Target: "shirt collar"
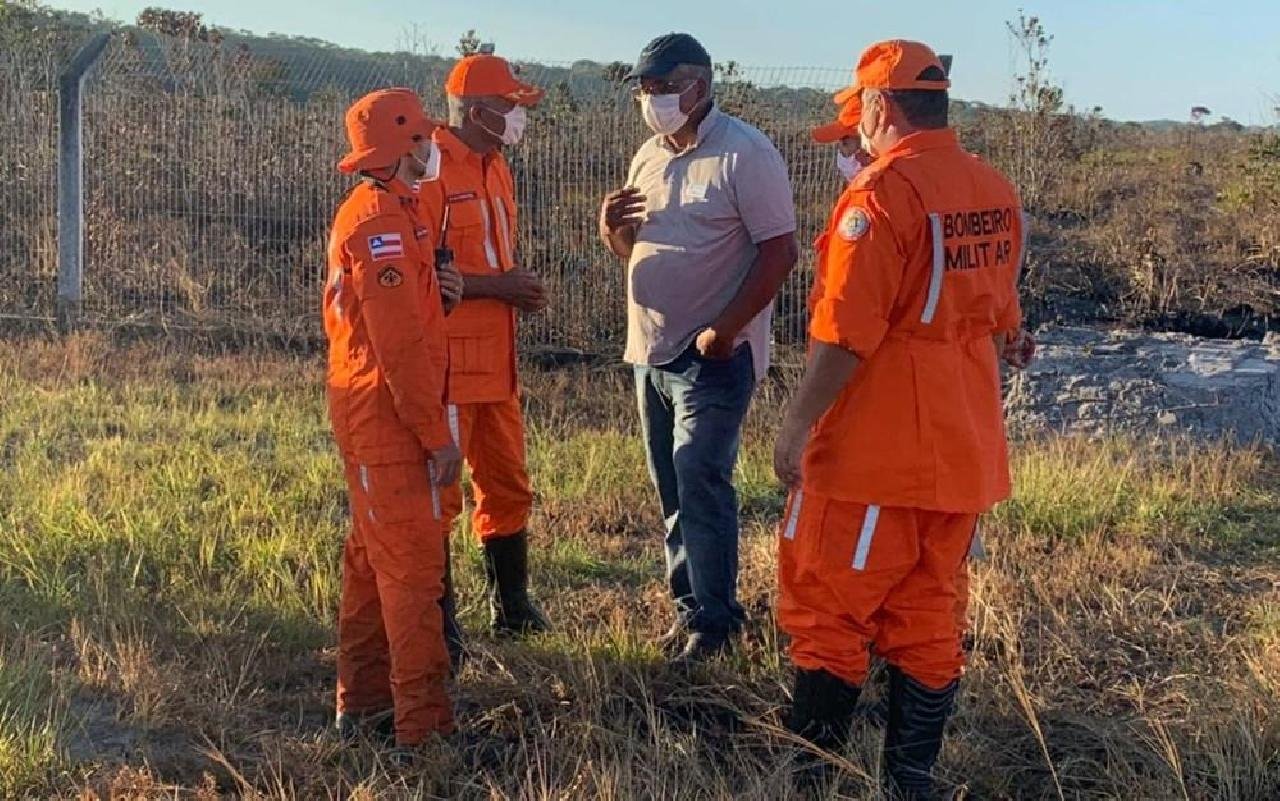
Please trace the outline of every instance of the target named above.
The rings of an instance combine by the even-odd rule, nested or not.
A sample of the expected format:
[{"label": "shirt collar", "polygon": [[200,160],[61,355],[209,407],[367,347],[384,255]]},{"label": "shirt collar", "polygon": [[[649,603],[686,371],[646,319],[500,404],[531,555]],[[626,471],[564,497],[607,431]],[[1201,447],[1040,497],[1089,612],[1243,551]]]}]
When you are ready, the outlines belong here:
[{"label": "shirt collar", "polygon": [[454,161],[475,161],[476,165],[484,165],[496,160],[502,154],[502,150],[496,150],[487,154],[479,154],[470,147],[450,128],[440,125],[433,135],[436,145],[440,145],[440,154]]},{"label": "shirt collar", "polygon": [[699,124],[695,141],[688,149],[677,151],[671,147],[666,136],[658,136],[659,146],[673,155],[679,155],[690,152],[701,146],[704,142],[724,122],[726,115],[713,104],[704,118]]},{"label": "shirt collar", "polygon": [[889,159],[908,154],[917,153],[930,150],[955,148],[959,147],[958,138],[953,128],[938,129],[921,131],[908,135],[902,139],[882,155],[880,159]]},{"label": "shirt collar", "polygon": [[441,149],[444,155],[455,161],[463,161],[469,159],[480,161],[484,158],[474,151],[449,128],[443,125],[436,129],[433,137]]},{"label": "shirt collar", "polygon": [[409,202],[416,202],[417,197],[411,186],[410,186],[397,177],[393,177],[387,180],[381,180],[366,176],[365,181],[372,186],[382,189],[394,195],[402,201]]}]

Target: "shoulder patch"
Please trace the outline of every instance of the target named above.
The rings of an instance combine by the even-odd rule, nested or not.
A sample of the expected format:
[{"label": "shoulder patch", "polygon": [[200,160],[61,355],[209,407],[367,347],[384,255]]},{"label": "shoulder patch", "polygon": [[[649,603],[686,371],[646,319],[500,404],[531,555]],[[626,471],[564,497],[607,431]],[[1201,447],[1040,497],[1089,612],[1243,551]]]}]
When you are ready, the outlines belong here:
[{"label": "shoulder patch", "polygon": [[368,237],[368,245],[373,261],[388,259],[400,258],[404,256],[404,246],[400,233],[392,232]]},{"label": "shoulder patch", "polygon": [[864,209],[855,207],[845,211],[837,226],[837,231],[840,236],[847,241],[854,241],[866,234],[870,227],[870,217]]},{"label": "shoulder patch", "polygon": [[379,285],[388,288],[395,288],[402,284],[403,280],[403,275],[397,268],[389,266],[380,271],[377,278]]}]

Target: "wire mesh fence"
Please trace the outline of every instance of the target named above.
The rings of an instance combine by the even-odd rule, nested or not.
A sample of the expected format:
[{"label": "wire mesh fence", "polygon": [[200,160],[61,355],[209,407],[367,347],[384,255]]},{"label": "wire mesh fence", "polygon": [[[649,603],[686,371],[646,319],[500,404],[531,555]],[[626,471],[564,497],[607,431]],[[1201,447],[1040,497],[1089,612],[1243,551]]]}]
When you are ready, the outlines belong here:
[{"label": "wire mesh fence", "polygon": [[[135,30],[118,31],[88,77],[84,105],[85,262],[82,319],[99,324],[144,324],[233,330],[308,339],[318,336],[326,237],[334,210],[351,183],[333,167],[344,148],[343,113],[354,97],[380,86],[406,85],[420,91],[434,115],[444,116],[443,82],[452,61],[432,56],[371,54],[334,48],[266,54],[232,44],[153,35]],[[624,268],[597,242],[596,215],[602,195],[624,182],[628,164],[647,132],[616,70],[581,61],[573,64],[521,64],[522,77],[549,89],[521,145],[509,151],[521,207],[520,261],[543,277],[555,302],[549,311],[522,324],[524,343],[612,352],[624,336]],[[0,120],[0,150],[20,156],[0,163],[0,314],[41,319],[52,316],[56,278],[57,53],[41,61],[1,55],[0,102],[24,112]],[[815,237],[840,186],[829,151],[813,145],[807,131],[834,111],[828,93],[847,79],[847,70],[745,68],[728,64],[716,89],[721,107],[760,127],[777,145],[790,166],[803,244]],[[807,254],[777,301],[777,340],[801,342],[812,254]]]},{"label": "wire mesh fence", "polygon": [[64,53],[35,38],[20,42],[0,36],[0,107],[6,110],[0,114],[0,168],[0,318],[52,319],[57,271],[57,182],[58,74]]}]

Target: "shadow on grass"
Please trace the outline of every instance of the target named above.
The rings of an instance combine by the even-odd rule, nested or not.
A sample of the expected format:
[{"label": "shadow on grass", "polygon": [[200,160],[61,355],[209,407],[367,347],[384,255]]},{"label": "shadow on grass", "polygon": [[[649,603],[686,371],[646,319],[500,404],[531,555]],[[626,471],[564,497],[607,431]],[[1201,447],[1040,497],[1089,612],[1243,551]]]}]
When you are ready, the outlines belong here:
[{"label": "shadow on grass", "polygon": [[[0,630],[6,633],[0,669],[0,745],[39,734],[47,739],[47,749],[27,755],[20,771],[0,771],[0,787],[8,797],[59,789],[59,783],[74,780],[60,768],[101,773],[128,766],[146,765],[158,779],[196,787],[207,772],[229,787],[233,777],[205,752],[209,743],[225,740],[235,728],[262,731],[280,727],[317,731],[327,726],[332,713],[326,693],[332,685],[331,670],[318,660],[318,648],[332,638],[332,631],[303,616],[233,604],[216,597],[180,608],[164,603],[163,594],[121,586],[104,596],[103,587],[84,577],[55,595],[35,590],[26,579],[9,575],[0,577]],[[35,692],[5,679],[29,674],[48,681]],[[252,752],[251,743],[240,743],[240,753]],[[252,710],[253,721],[241,719],[247,710]]]}]

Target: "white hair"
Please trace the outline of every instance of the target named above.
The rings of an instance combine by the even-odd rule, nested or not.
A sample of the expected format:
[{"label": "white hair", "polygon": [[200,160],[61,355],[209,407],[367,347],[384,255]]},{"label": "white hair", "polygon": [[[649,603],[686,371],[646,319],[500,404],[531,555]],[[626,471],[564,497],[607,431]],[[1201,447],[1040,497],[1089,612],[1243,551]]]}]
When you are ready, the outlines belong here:
[{"label": "white hair", "polygon": [[456,128],[463,125],[471,109],[477,106],[486,107],[489,102],[500,98],[487,96],[467,96],[461,97],[450,95],[447,97],[448,117],[449,125]]}]

